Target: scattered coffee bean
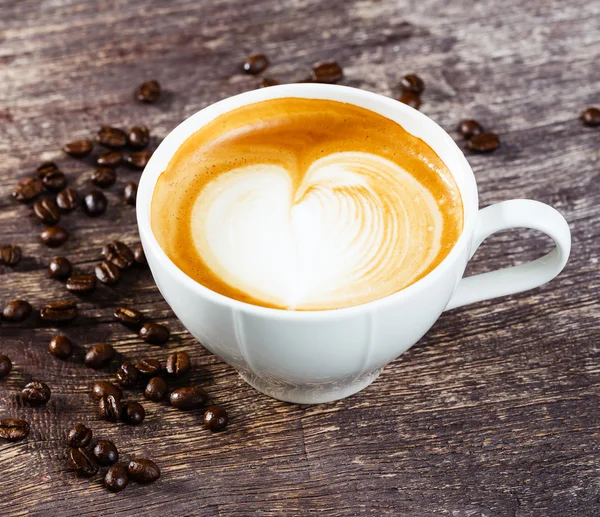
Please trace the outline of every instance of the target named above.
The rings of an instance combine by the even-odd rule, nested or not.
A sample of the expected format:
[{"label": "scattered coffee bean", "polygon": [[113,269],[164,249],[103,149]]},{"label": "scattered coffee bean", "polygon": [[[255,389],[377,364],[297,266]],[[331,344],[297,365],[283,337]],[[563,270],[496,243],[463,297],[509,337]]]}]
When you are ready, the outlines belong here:
[{"label": "scattered coffee bean", "polygon": [[268,67],[270,63],[267,57],[263,54],[254,54],[247,58],[243,65],[243,69],[245,73],[252,75],[256,75],[264,71]]},{"label": "scattered coffee bean", "polygon": [[77,305],[73,302],[67,301],[61,302],[51,302],[43,307],[40,312],[40,318],[44,321],[57,324],[70,322],[77,317],[78,313]]},{"label": "scattered coffee bean", "polygon": [[0,355],[0,379],[5,377],[9,374],[12,369],[12,363],[9,357],[5,355],[1,354]]},{"label": "scattered coffee bean", "polygon": [[161,474],[159,467],[152,461],[148,459],[141,459],[132,460],[128,466],[128,473],[131,479],[139,483],[148,484],[158,480]]},{"label": "scattered coffee bean", "polygon": [[198,409],[204,406],[208,399],[208,395],[204,389],[198,386],[194,386],[190,387],[185,387],[174,390],[170,396],[170,404],[175,407],[182,410],[193,410]]},{"label": "scattered coffee bean", "polygon": [[584,125],[591,127],[595,127],[600,126],[600,109],[593,107],[589,107],[582,113],[580,117]]},{"label": "scattered coffee bean", "polygon": [[157,80],[150,80],[152,81],[145,82],[138,86],[135,92],[135,98],[140,101],[148,103],[152,103],[156,102],[159,98],[161,94],[161,87]]},{"label": "scattered coffee bean", "polygon": [[48,273],[51,278],[58,279],[65,279],[71,276],[72,270],[72,266],[69,260],[61,256],[56,257],[52,258],[48,265]]},{"label": "scattered coffee bean", "polygon": [[90,443],[93,435],[93,431],[82,423],[78,423],[69,431],[67,439],[67,445],[74,448],[85,447]]},{"label": "scattered coffee bean", "polygon": [[102,255],[105,261],[110,262],[121,269],[129,268],[134,263],[134,257],[129,247],[121,241],[113,241],[102,248]]},{"label": "scattered coffee bean", "polygon": [[135,309],[124,307],[117,307],[113,313],[115,318],[121,323],[129,327],[134,328],[138,328],[140,327],[143,316],[141,312]]},{"label": "scattered coffee bean", "polygon": [[67,186],[67,179],[64,173],[58,170],[56,171],[50,172],[43,176],[42,181],[43,185],[48,191],[55,192],[59,192]]},{"label": "scattered coffee bean", "polygon": [[67,240],[69,235],[67,231],[61,226],[57,225],[46,228],[41,232],[40,237],[42,243],[51,248],[58,247],[62,245]]},{"label": "scattered coffee bean", "polygon": [[139,425],[144,421],[145,417],[145,411],[142,405],[137,402],[127,402],[124,406],[122,412],[122,421],[130,425]]},{"label": "scattered coffee bean", "polygon": [[16,200],[22,202],[27,202],[32,200],[38,196],[42,192],[43,188],[42,180],[38,177],[30,177],[32,178],[27,178],[18,183],[12,193],[12,197]]},{"label": "scattered coffee bean", "polygon": [[60,217],[59,207],[55,201],[51,199],[44,199],[36,201],[33,205],[33,210],[36,217],[42,222],[50,225],[54,225],[59,221]]},{"label": "scattered coffee bean", "polygon": [[77,140],[67,143],[63,148],[64,152],[72,157],[81,158],[89,155],[93,147],[93,143],[89,140]]},{"label": "scattered coffee bean", "polygon": [[128,389],[134,388],[137,384],[139,377],[139,372],[133,364],[129,362],[124,362],[121,366],[116,373],[116,381],[119,386],[123,388]]},{"label": "scattered coffee bean", "polygon": [[116,493],[122,491],[128,485],[129,481],[128,471],[126,467],[122,465],[113,465],[107,472],[104,479],[104,483],[106,488],[111,491]]},{"label": "scattered coffee bean", "polygon": [[408,74],[403,77],[401,81],[401,87],[403,91],[413,93],[417,95],[421,95],[425,89],[425,85],[423,80],[419,76],[415,74]]},{"label": "scattered coffee bean", "polygon": [[75,209],[78,205],[79,197],[77,192],[74,188],[67,187],[67,188],[58,193],[56,197],[56,202],[59,208],[64,211],[69,212]]},{"label": "scattered coffee bean", "polygon": [[101,397],[98,404],[98,413],[100,418],[111,421],[116,422],[119,420],[122,412],[122,408],[121,403],[119,399],[112,395],[106,395]]},{"label": "scattered coffee bean", "polygon": [[176,352],[169,356],[166,362],[166,371],[170,376],[175,377],[179,377],[183,375],[189,371],[191,367],[191,364],[189,356],[186,352]]},{"label": "scattered coffee bean", "polygon": [[103,167],[110,167],[115,168],[123,162],[124,157],[121,151],[108,151],[97,158],[96,164]]},{"label": "scattered coffee bean", "polygon": [[141,266],[146,265],[147,265],[147,261],[145,255],[145,253],[143,247],[141,243],[140,243],[138,244],[137,244],[133,251],[135,263]]},{"label": "scattered coffee bean", "polygon": [[123,197],[125,202],[133,206],[137,205],[136,204],[136,198],[137,194],[138,184],[134,182],[129,182],[124,186]]},{"label": "scattered coffee bean", "polygon": [[343,78],[343,70],[337,62],[331,61],[333,62],[324,62],[315,64],[312,69],[312,80],[321,83],[335,83],[339,81]]},{"label": "scattered coffee bean", "polygon": [[0,419],[0,438],[10,441],[18,441],[22,440],[28,436],[30,429],[29,423],[23,420],[17,419],[3,418],[5,419]]},{"label": "scattered coffee bean", "polygon": [[84,448],[71,448],[69,452],[69,460],[72,467],[79,475],[86,477],[90,477],[98,473],[99,467],[92,453]]},{"label": "scattered coffee bean", "polygon": [[108,203],[106,196],[101,191],[97,190],[91,190],[84,196],[83,203],[83,207],[86,214],[92,217],[96,217],[102,215],[106,211]]},{"label": "scattered coffee bean", "polygon": [[23,321],[31,315],[32,311],[32,307],[30,303],[24,300],[17,299],[9,302],[6,306],[3,311],[3,316],[6,321],[14,323],[18,323]]},{"label": "scattered coffee bean", "polygon": [[266,77],[261,80],[259,84],[260,88],[262,88],[279,85],[280,84],[277,80],[273,78]]},{"label": "scattered coffee bean", "polygon": [[68,291],[81,295],[90,293],[94,291],[96,287],[96,278],[94,275],[84,274],[78,274],[76,275],[72,275],[67,279],[66,283],[66,287]]},{"label": "scattered coffee bean", "polygon": [[141,149],[145,148],[148,144],[150,140],[150,132],[146,126],[134,126],[129,130],[128,137],[128,145],[134,149]]},{"label": "scattered coffee bean", "polygon": [[484,132],[474,136],[468,141],[467,145],[470,150],[482,153],[488,153],[494,151],[500,147],[500,141],[499,137],[495,134],[491,132]]},{"label": "scattered coffee bean", "polygon": [[51,390],[45,383],[38,381],[32,381],[26,385],[21,392],[23,401],[32,406],[38,406],[45,405],[51,397]]},{"label": "scattered coffee bean", "polygon": [[136,365],[137,370],[143,375],[149,377],[153,377],[161,373],[162,367],[160,361],[150,358],[146,358],[148,359],[144,359],[137,364]]},{"label": "scattered coffee bean", "polygon": [[207,408],[206,412],[204,413],[203,422],[206,428],[213,432],[218,432],[224,430],[227,425],[228,421],[228,417],[227,413],[225,409],[216,405],[214,405]]},{"label": "scattered coffee bean", "polygon": [[112,396],[119,400],[122,398],[122,390],[112,383],[108,381],[98,381],[93,385],[92,390],[92,397],[96,400],[98,400],[105,396],[111,395]]},{"label": "scattered coffee bean", "polygon": [[117,448],[112,441],[108,440],[99,440],[93,449],[93,453],[98,464],[102,466],[108,466],[113,465],[118,462],[119,454]]},{"label": "scattered coffee bean", "polygon": [[101,282],[107,285],[112,285],[116,283],[119,279],[120,275],[120,271],[118,267],[113,264],[109,262],[103,261],[95,266],[95,274],[97,279]]},{"label": "scattered coffee bean", "polygon": [[22,253],[21,248],[17,245],[12,244],[0,247],[0,264],[4,264],[11,267],[16,266],[20,261],[22,257]]},{"label": "scattered coffee bean", "polygon": [[128,165],[132,167],[137,169],[141,169],[145,168],[152,155],[152,151],[146,150],[131,153],[125,157],[125,161]]},{"label": "scattered coffee bean", "polygon": [[105,343],[100,343],[93,346],[87,353],[84,360],[85,365],[90,368],[97,369],[103,368],[109,364],[115,356],[116,354],[115,350],[112,345]]},{"label": "scattered coffee bean", "polygon": [[49,343],[48,347],[51,354],[56,357],[62,359],[66,359],[72,356],[73,352],[73,346],[71,340],[67,337],[63,335],[59,335],[52,338]]},{"label": "scattered coffee bean", "polygon": [[476,121],[472,119],[466,119],[459,122],[457,129],[458,133],[464,138],[468,140],[474,136],[484,132],[484,128]]},{"label": "scattered coffee bean", "polygon": [[170,331],[167,327],[157,323],[149,322],[144,324],[141,328],[139,332],[139,337],[148,343],[154,345],[162,345],[168,341],[170,335]]},{"label": "scattered coffee bean", "polygon": [[53,162],[47,161],[49,162],[44,162],[36,169],[37,175],[40,179],[42,179],[48,174],[50,174],[54,172],[60,171],[60,170],[57,165]]},{"label": "scattered coffee bean", "polygon": [[159,377],[152,377],[149,381],[145,389],[144,394],[146,398],[152,401],[157,402],[163,400],[167,393],[168,389],[167,382],[163,378]]},{"label": "scattered coffee bean", "polygon": [[421,105],[421,101],[420,96],[409,91],[404,91],[399,98],[399,101],[413,108],[418,110]]},{"label": "scattered coffee bean", "polygon": [[115,183],[117,178],[116,173],[114,169],[109,167],[99,167],[92,173],[91,178],[91,182],[95,185],[102,188],[107,188],[111,186]]},{"label": "scattered coffee bean", "polygon": [[118,128],[106,126],[101,127],[96,136],[96,141],[102,145],[109,148],[115,149],[119,149],[123,147],[127,144],[127,134],[122,130]]}]

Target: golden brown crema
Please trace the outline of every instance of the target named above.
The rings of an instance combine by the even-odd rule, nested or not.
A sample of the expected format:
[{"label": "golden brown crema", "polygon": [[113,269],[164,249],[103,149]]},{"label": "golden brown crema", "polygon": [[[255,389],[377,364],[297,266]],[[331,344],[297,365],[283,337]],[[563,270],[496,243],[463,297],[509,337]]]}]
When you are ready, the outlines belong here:
[{"label": "golden brown crema", "polygon": [[201,284],[228,297],[261,306],[298,310],[324,310],[358,305],[393,294],[422,278],[444,259],[457,240],[463,228],[463,206],[458,188],[446,165],[426,143],[405,131],[400,125],[376,113],[349,104],[325,100],[286,98],[251,104],[220,116],[189,137],[175,154],[156,184],[151,205],[151,228],[164,251],[181,270]]}]

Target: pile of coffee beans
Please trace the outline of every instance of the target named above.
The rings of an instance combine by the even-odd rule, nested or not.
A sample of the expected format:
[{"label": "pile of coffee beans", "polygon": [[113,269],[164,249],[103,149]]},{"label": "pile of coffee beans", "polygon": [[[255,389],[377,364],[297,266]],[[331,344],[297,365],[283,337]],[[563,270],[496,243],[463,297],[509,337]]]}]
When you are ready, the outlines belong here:
[{"label": "pile of coffee beans", "polygon": [[404,76],[400,82],[401,94],[398,100],[403,103],[417,110],[421,107],[421,96],[425,89],[425,82],[417,75],[413,73]]},{"label": "pile of coffee beans", "polygon": [[500,140],[497,134],[485,131],[482,125],[472,119],[465,119],[460,121],[457,127],[457,131],[463,138],[467,140],[467,146],[470,150],[481,153],[488,153],[494,151],[500,147]]}]

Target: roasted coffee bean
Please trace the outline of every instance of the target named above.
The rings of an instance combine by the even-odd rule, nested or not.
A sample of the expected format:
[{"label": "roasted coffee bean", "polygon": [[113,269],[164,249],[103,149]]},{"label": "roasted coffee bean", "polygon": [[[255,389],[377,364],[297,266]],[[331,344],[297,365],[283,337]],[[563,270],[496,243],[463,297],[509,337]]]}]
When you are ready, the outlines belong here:
[{"label": "roasted coffee bean", "polygon": [[47,224],[52,225],[56,224],[60,219],[60,213],[59,208],[57,204],[54,200],[50,199],[44,199],[36,201],[33,205],[33,210],[36,217],[42,222]]},{"label": "roasted coffee bean", "polygon": [[32,178],[27,178],[18,183],[12,193],[12,197],[16,200],[22,202],[27,202],[32,200],[38,196],[42,192],[43,188],[42,180],[38,177],[30,177]]},{"label": "roasted coffee bean", "polygon": [[45,383],[38,381],[32,381],[26,385],[21,392],[23,401],[32,406],[38,406],[45,405],[51,397],[51,390]]},{"label": "roasted coffee bean", "polygon": [[124,158],[123,154],[119,151],[108,151],[97,158],[96,164],[103,167],[110,167],[114,168],[121,164]]},{"label": "roasted coffee bean", "polygon": [[124,405],[121,418],[124,423],[131,425],[139,425],[144,421],[145,417],[145,411],[142,405],[137,402],[128,402]]},{"label": "roasted coffee bean", "polygon": [[85,366],[95,369],[99,369],[109,364],[116,355],[115,349],[109,343],[100,343],[93,346],[87,353],[84,360]]},{"label": "roasted coffee bean", "polygon": [[18,441],[22,440],[28,436],[30,429],[29,423],[23,420],[17,419],[3,418],[5,419],[0,419],[0,438],[10,441]]},{"label": "roasted coffee bean", "polygon": [[103,261],[95,266],[95,274],[97,279],[101,282],[107,285],[112,285],[116,283],[119,279],[120,275],[120,271],[118,267],[113,264],[109,262]]},{"label": "roasted coffee bean", "polygon": [[150,140],[150,132],[146,126],[133,126],[129,131],[128,136],[128,142],[129,146],[135,149],[141,149],[145,148],[148,144]]},{"label": "roasted coffee bean", "polygon": [[12,244],[0,247],[0,264],[4,264],[11,267],[16,266],[20,261],[22,257],[22,253],[21,248],[17,245]]},{"label": "roasted coffee bean", "polygon": [[59,208],[64,211],[68,212],[73,210],[78,206],[79,197],[77,191],[72,188],[68,187],[63,190],[57,194],[56,198],[56,202]]},{"label": "roasted coffee bean", "polygon": [[117,448],[112,441],[108,440],[101,440],[96,443],[93,449],[93,453],[95,457],[98,464],[104,466],[108,466],[113,465],[117,462],[119,458],[119,454]]},{"label": "roasted coffee bean", "polygon": [[595,127],[600,126],[600,109],[593,107],[589,107],[582,113],[580,117],[584,125],[591,127]]},{"label": "roasted coffee bean", "polygon": [[83,202],[83,208],[87,215],[92,217],[96,217],[102,215],[106,211],[108,203],[106,196],[99,190],[93,190],[89,191],[84,197]]},{"label": "roasted coffee bean", "polygon": [[61,170],[58,167],[54,162],[48,161],[49,162],[44,162],[36,169],[37,175],[40,179],[42,179],[48,174],[50,174]]},{"label": "roasted coffee bean", "polygon": [[88,294],[94,291],[96,287],[96,278],[94,275],[84,274],[78,274],[76,275],[72,275],[67,279],[66,283],[66,287],[68,291],[78,294]]},{"label": "roasted coffee bean", "polygon": [[98,381],[93,385],[92,390],[92,397],[96,400],[98,400],[105,396],[111,395],[112,396],[119,400],[122,398],[122,390],[112,383],[108,381]]},{"label": "roasted coffee bean", "polygon": [[495,134],[491,132],[484,132],[474,136],[468,141],[467,145],[470,150],[482,153],[488,153],[494,151],[500,147],[500,141],[499,137]]},{"label": "roasted coffee bean", "polygon": [[128,165],[132,167],[137,169],[141,169],[145,168],[152,155],[152,151],[146,150],[131,153],[125,157],[125,161]]},{"label": "roasted coffee bean", "polygon": [[128,468],[128,473],[130,478],[139,483],[148,484],[153,482],[160,478],[161,473],[159,467],[152,460],[140,458],[130,461]]},{"label": "roasted coffee bean", "polygon": [[5,355],[1,354],[0,355],[0,379],[7,376],[10,372],[12,369],[12,363],[9,357]]},{"label": "roasted coffee bean", "polygon": [[133,206],[137,205],[136,204],[136,198],[137,194],[138,184],[134,182],[128,182],[124,188],[123,194],[123,198],[125,202]]},{"label": "roasted coffee bean", "polygon": [[135,247],[133,251],[135,263],[142,266],[147,265],[147,261],[145,255],[145,253],[143,247],[141,243],[140,243],[135,246]]},{"label": "roasted coffee bean", "polygon": [[343,70],[337,62],[331,61],[333,62],[324,62],[315,64],[312,69],[312,80],[321,83],[335,83],[339,81],[343,78]]},{"label": "roasted coffee bean", "polygon": [[170,334],[170,330],[166,327],[160,324],[152,322],[144,323],[139,332],[139,337],[148,343],[154,345],[162,345],[168,341]]},{"label": "roasted coffee bean", "polygon": [[59,192],[67,186],[67,179],[64,173],[58,170],[56,171],[50,172],[43,176],[42,181],[43,185],[48,191],[55,192]]},{"label": "roasted coffee bean", "polygon": [[129,268],[134,263],[134,257],[129,247],[121,241],[113,241],[102,248],[102,255],[107,262],[110,262],[121,269]]},{"label": "roasted coffee bean", "polygon": [[245,73],[252,75],[256,75],[264,71],[270,64],[268,58],[263,54],[254,54],[247,58],[243,65],[243,69]]},{"label": "roasted coffee bean", "polygon": [[204,389],[198,386],[194,386],[190,387],[185,387],[174,390],[170,396],[170,404],[175,407],[182,410],[193,410],[198,409],[204,406],[208,399],[208,395]]},{"label": "roasted coffee bean", "polygon": [[415,74],[408,74],[403,77],[400,84],[403,91],[409,92],[413,93],[417,95],[421,95],[425,89],[425,85],[423,80],[419,76]]},{"label": "roasted coffee bean", "polygon": [[41,319],[44,321],[57,324],[70,322],[77,317],[78,313],[77,305],[73,302],[67,301],[61,302],[52,302],[46,305],[41,309],[40,314]]},{"label": "roasted coffee bean", "polygon": [[143,316],[141,312],[135,309],[124,307],[119,307],[114,310],[114,317],[121,323],[132,328],[138,328],[140,327]]},{"label": "roasted coffee bean", "polygon": [[89,155],[93,147],[93,143],[89,140],[85,139],[83,140],[78,140],[67,143],[63,148],[64,152],[73,157],[80,158]]},{"label": "roasted coffee bean", "polygon": [[204,413],[203,422],[206,428],[213,432],[218,432],[224,430],[227,425],[228,421],[228,417],[227,413],[225,409],[216,405],[214,405],[207,408],[206,412]]},{"label": "roasted coffee bean", "polygon": [[121,366],[116,373],[116,381],[119,386],[126,389],[130,389],[135,387],[139,379],[139,372],[133,364],[129,362],[124,362]]},{"label": "roasted coffee bean", "polygon": [[472,119],[467,119],[460,121],[457,127],[457,130],[460,135],[467,140],[468,140],[474,136],[484,132],[484,128],[476,121]]},{"label": "roasted coffee bean", "polygon": [[51,248],[58,247],[62,245],[67,240],[69,235],[67,231],[61,226],[57,225],[46,228],[41,232],[40,237],[42,243]]},{"label": "roasted coffee bean", "polygon": [[72,467],[79,475],[86,477],[90,477],[98,473],[99,467],[92,453],[86,449],[81,447],[82,448],[71,448],[69,452],[69,460]]},{"label": "roasted coffee bean", "polygon": [[18,299],[9,302],[5,307],[3,311],[3,316],[5,320],[14,323],[22,322],[30,316],[32,312],[32,307],[30,303],[24,300]]},{"label": "roasted coffee bean", "polygon": [[105,167],[99,167],[92,173],[91,178],[91,182],[95,185],[102,188],[107,188],[111,186],[115,183],[117,178],[115,170],[113,168]]},{"label": "roasted coffee bean", "polygon": [[166,371],[170,376],[175,377],[179,377],[183,375],[189,371],[191,367],[191,364],[189,356],[186,352],[176,352],[169,356],[166,362]]},{"label": "roasted coffee bean", "polygon": [[161,401],[166,396],[168,389],[167,382],[163,378],[159,377],[152,377],[149,381],[145,389],[144,394],[146,398],[152,401],[157,402]]},{"label": "roasted coffee bean", "polygon": [[278,85],[281,83],[275,79],[267,77],[266,77],[261,80],[261,81],[259,85],[261,89],[262,88]]},{"label": "roasted coffee bean", "polygon": [[73,353],[73,346],[71,340],[67,337],[63,335],[59,335],[52,338],[49,343],[48,347],[51,354],[58,358],[63,359],[69,358]]},{"label": "roasted coffee bean", "polygon": [[104,483],[106,488],[111,491],[116,493],[121,491],[127,486],[129,482],[129,478],[128,471],[126,467],[122,465],[113,465],[107,472],[104,479]]},{"label": "roasted coffee bean", "polygon": [[148,377],[152,377],[157,375],[161,372],[162,368],[160,361],[150,358],[146,358],[148,359],[144,359],[137,364],[136,365],[137,370],[143,375]]},{"label": "roasted coffee bean", "polygon": [[106,126],[101,127],[96,136],[96,141],[102,145],[109,148],[115,149],[119,149],[123,147],[127,144],[127,134],[122,130],[118,128]]},{"label": "roasted coffee bean", "polygon": [[152,103],[156,102],[159,98],[161,94],[161,87],[157,80],[150,80],[152,81],[145,82],[138,86],[135,92],[135,98],[140,101],[148,103]]},{"label": "roasted coffee bean", "polygon": [[74,448],[85,447],[89,444],[92,438],[93,434],[92,430],[90,429],[82,423],[78,423],[69,431],[67,439],[67,445]]},{"label": "roasted coffee bean", "polygon": [[48,265],[48,273],[51,278],[58,279],[65,279],[71,276],[72,270],[72,266],[69,260],[61,256],[56,257],[52,258]]},{"label": "roasted coffee bean", "polygon": [[121,403],[119,399],[112,395],[106,395],[101,397],[98,404],[98,413],[101,418],[111,421],[116,422],[120,419],[122,411]]},{"label": "roasted coffee bean", "polygon": [[418,110],[421,105],[421,101],[420,96],[416,94],[409,91],[404,91],[399,98],[399,101],[413,108]]}]

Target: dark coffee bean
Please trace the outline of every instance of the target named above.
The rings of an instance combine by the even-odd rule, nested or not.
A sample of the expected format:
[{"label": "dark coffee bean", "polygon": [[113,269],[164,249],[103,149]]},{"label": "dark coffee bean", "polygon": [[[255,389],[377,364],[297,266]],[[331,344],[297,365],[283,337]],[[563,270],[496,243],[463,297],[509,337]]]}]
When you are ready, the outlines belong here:
[{"label": "dark coffee bean", "polygon": [[87,215],[92,217],[96,217],[102,215],[106,211],[108,203],[106,196],[101,191],[97,190],[91,190],[84,196],[83,203],[83,208]]},{"label": "dark coffee bean", "polygon": [[49,247],[53,248],[60,246],[67,240],[69,235],[67,231],[62,227],[57,225],[46,228],[41,232],[40,237],[42,243]]},{"label": "dark coffee bean", "polygon": [[139,337],[148,343],[154,345],[161,345],[167,342],[169,338],[170,334],[170,330],[166,327],[160,324],[152,322],[148,322],[142,326],[139,332]]},{"label": "dark coffee bean", "polygon": [[67,188],[58,193],[56,197],[56,202],[60,209],[67,212],[74,210],[78,206],[79,197],[77,192],[74,188],[67,187]]},{"label": "dark coffee bean", "polygon": [[0,355],[0,379],[5,377],[9,374],[12,369],[12,363],[9,357],[5,355],[1,354]]},{"label": "dark coffee bean", "polygon": [[160,361],[150,358],[146,358],[148,359],[144,359],[137,364],[136,365],[137,370],[143,375],[149,377],[153,377],[161,373],[162,367]]},{"label": "dark coffee bean", "polygon": [[128,471],[126,467],[122,465],[113,465],[107,472],[104,479],[104,483],[106,488],[111,491],[116,493],[121,491],[127,486],[129,482],[129,478]]},{"label": "dark coffee bean", "polygon": [[140,101],[148,103],[152,103],[156,102],[159,98],[161,94],[161,87],[157,80],[150,80],[152,81],[145,82],[138,86],[135,92],[135,98]]},{"label": "dark coffee bean", "polygon": [[99,467],[92,453],[84,448],[71,448],[69,452],[69,459],[71,466],[80,476],[90,477],[98,473]]},{"label": "dark coffee bean", "polygon": [[55,192],[59,192],[67,186],[67,179],[64,173],[58,170],[53,172],[50,172],[43,176],[42,181],[43,185],[48,191]]},{"label": "dark coffee bean", "polygon": [[51,397],[51,390],[45,383],[38,381],[32,381],[26,385],[21,392],[23,401],[32,406],[38,406],[45,405]]},{"label": "dark coffee bean", "polygon": [[150,132],[146,126],[134,126],[129,130],[128,137],[128,142],[130,146],[135,149],[141,149],[145,148],[148,144],[150,140]]},{"label": "dark coffee bean", "polygon": [[80,158],[89,155],[93,147],[93,143],[89,140],[77,140],[67,143],[63,148],[64,152],[73,157]]},{"label": "dark coffee bean", "polygon": [[32,312],[32,307],[30,303],[24,300],[17,299],[9,302],[6,306],[3,311],[3,316],[5,320],[11,322],[15,323],[22,322],[30,316]]},{"label": "dark coffee bean", "polygon": [[104,167],[110,167],[114,168],[122,163],[124,158],[123,154],[119,151],[110,151],[103,154],[97,158],[97,165]]},{"label": "dark coffee bean", "polygon": [[580,117],[584,125],[591,127],[595,127],[600,126],[600,109],[593,107],[589,107],[582,113]]},{"label": "dark coffee bean", "polygon": [[420,96],[414,93],[408,91],[404,91],[399,98],[399,101],[413,108],[418,110],[421,105],[421,101]]},{"label": "dark coffee bean", "polygon": [[260,88],[268,87],[277,85],[281,84],[275,79],[267,77],[266,77],[261,80],[260,85],[259,83]]},{"label": "dark coffee bean", "polygon": [[64,257],[59,256],[52,258],[48,265],[48,273],[51,278],[58,279],[65,279],[71,276],[72,270],[72,266],[69,260]]},{"label": "dark coffee bean", "polygon": [[100,418],[111,421],[116,422],[120,419],[122,411],[122,407],[121,403],[119,399],[112,395],[106,395],[101,397],[98,404],[98,413]]},{"label": "dark coffee bean", "polygon": [[38,177],[30,177],[32,178],[27,178],[18,183],[12,193],[12,197],[16,200],[22,202],[27,202],[32,200],[38,196],[42,192],[43,188],[42,180]]},{"label": "dark coffee bean", "polygon": [[78,423],[69,431],[67,439],[67,445],[74,448],[85,447],[90,443],[93,435],[93,431],[82,423]]},{"label": "dark coffee bean", "polygon": [[117,178],[115,170],[113,168],[105,167],[99,167],[92,173],[91,178],[91,182],[95,185],[102,188],[107,188],[111,186],[115,183]]},{"label": "dark coffee bean", "polygon": [[43,199],[35,202],[33,206],[33,210],[36,217],[42,222],[50,225],[54,225],[59,221],[60,217],[59,207],[55,201],[51,199]]},{"label": "dark coffee bean", "polygon": [[189,356],[186,352],[176,352],[169,356],[166,362],[166,371],[170,376],[175,377],[179,377],[183,375],[189,371],[191,367],[191,364]]},{"label": "dark coffee bean", "polygon": [[52,302],[46,305],[41,309],[40,314],[41,319],[44,321],[57,324],[70,322],[77,317],[78,313],[77,305],[73,302],[67,301],[62,302]]},{"label": "dark coffee bean", "polygon": [[141,169],[145,168],[152,155],[152,151],[146,150],[134,152],[126,156],[125,161],[128,165],[132,167],[137,169]]},{"label": "dark coffee bean", "polygon": [[67,279],[66,283],[66,287],[68,291],[78,294],[88,294],[94,291],[96,287],[96,278],[94,275],[82,274],[78,274],[76,275],[72,275]]},{"label": "dark coffee bean", "polygon": [[115,349],[109,343],[100,343],[93,346],[87,353],[84,360],[85,366],[95,369],[99,369],[108,365],[116,355]]},{"label": "dark coffee bean", "polygon": [[12,244],[0,247],[0,264],[4,264],[11,267],[16,266],[20,261],[22,257],[22,253],[21,248],[17,245]]},{"label": "dark coffee bean", "polygon": [[467,145],[470,150],[482,153],[488,153],[494,151],[500,147],[500,141],[499,137],[495,134],[491,132],[484,132],[474,136],[468,141]]},{"label": "dark coffee bean", "polygon": [[114,317],[121,323],[132,328],[138,328],[140,327],[143,316],[141,312],[135,309],[124,307],[119,307],[114,310]]},{"label": "dark coffee bean", "polygon": [[196,386],[185,387],[174,390],[170,396],[170,404],[175,407],[182,410],[193,410],[198,409],[204,406],[208,399],[208,396],[206,392],[203,388]]},{"label": "dark coffee bean", "polygon": [[121,366],[116,373],[116,381],[119,386],[126,389],[130,389],[135,387],[139,379],[139,372],[133,364],[129,362],[124,362]]},{"label": "dark coffee bean", "polygon": [[106,126],[101,127],[96,136],[96,141],[102,145],[109,148],[115,149],[119,149],[123,147],[127,144],[127,134],[122,130],[118,128]]},{"label": "dark coffee bean", "polygon": [[136,246],[133,251],[134,257],[135,263],[142,266],[147,265],[147,262],[142,244],[141,243],[137,245]]},{"label": "dark coffee bean", "polygon": [[98,381],[93,385],[92,392],[92,396],[95,400],[99,400],[104,396],[110,395],[119,400],[122,398],[122,390],[112,383],[108,381]]},{"label": "dark coffee bean", "polygon": [[160,478],[161,473],[159,467],[152,461],[148,459],[143,459],[141,458],[130,461],[128,468],[128,473],[131,479],[139,483],[148,484],[153,482]]},{"label": "dark coffee bean", "polygon": [[263,54],[256,54],[248,57],[243,65],[243,69],[245,73],[252,75],[256,75],[264,71],[270,64],[268,58]]},{"label": "dark coffee bean", "polygon": [[130,425],[139,425],[144,421],[145,417],[145,411],[142,405],[137,402],[127,402],[124,406],[122,412],[122,421]]},{"label": "dark coffee bean", "polygon": [[204,413],[203,422],[206,428],[213,432],[218,432],[224,430],[227,425],[228,421],[228,417],[227,413],[225,409],[219,406],[214,405],[207,408],[206,412]]},{"label": "dark coffee bean", "polygon": [[419,76],[415,74],[408,74],[403,77],[400,84],[403,91],[413,93],[417,95],[421,95],[425,89],[425,85],[423,80]]},{"label": "dark coffee bean", "polygon": [[30,429],[30,425],[26,421],[17,419],[3,418],[5,419],[0,419],[0,438],[10,441],[18,441],[22,440],[28,436]]},{"label": "dark coffee bean", "polygon": [[471,119],[467,119],[460,121],[457,127],[457,130],[460,135],[467,140],[468,140],[474,136],[484,132],[484,128],[476,121]]},{"label": "dark coffee bean", "polygon": [[129,247],[121,241],[113,241],[102,248],[102,255],[107,262],[110,262],[121,269],[129,268],[134,263],[134,257]]},{"label": "dark coffee bean", "polygon": [[129,182],[124,186],[123,197],[125,202],[133,206],[137,205],[136,204],[136,200],[138,185],[134,182]]},{"label": "dark coffee bean", "polygon": [[40,179],[42,179],[48,174],[50,174],[54,172],[60,171],[60,170],[57,165],[53,162],[47,161],[49,162],[44,162],[36,169],[37,175]]},{"label": "dark coffee bean", "polygon": [[149,381],[145,389],[144,394],[146,398],[152,401],[157,402],[161,401],[166,395],[168,390],[168,386],[166,381],[160,377],[152,377]]},{"label": "dark coffee bean", "polygon": [[118,267],[113,264],[109,262],[103,261],[95,266],[95,274],[97,279],[101,282],[107,285],[112,285],[116,283],[119,279],[120,275],[120,271]]},{"label": "dark coffee bean", "polygon": [[69,358],[73,353],[73,346],[71,340],[67,337],[63,335],[59,335],[52,338],[49,343],[48,347],[51,354],[58,358],[63,359]]},{"label": "dark coffee bean", "polygon": [[112,441],[108,440],[99,440],[93,449],[93,453],[95,457],[98,464],[104,466],[108,466],[113,465],[117,462],[119,458],[119,454],[117,448]]},{"label": "dark coffee bean", "polygon": [[322,62],[313,66],[312,71],[312,80],[321,83],[335,83],[339,81],[343,78],[343,70],[337,62]]}]

